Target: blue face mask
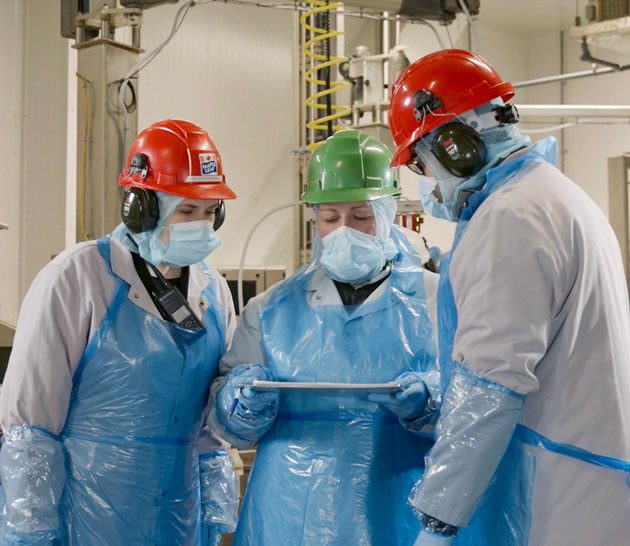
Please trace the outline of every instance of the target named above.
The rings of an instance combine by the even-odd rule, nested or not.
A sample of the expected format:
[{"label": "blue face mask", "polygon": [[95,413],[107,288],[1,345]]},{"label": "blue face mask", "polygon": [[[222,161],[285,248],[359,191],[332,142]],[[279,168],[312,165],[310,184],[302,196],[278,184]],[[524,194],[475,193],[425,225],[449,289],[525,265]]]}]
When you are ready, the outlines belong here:
[{"label": "blue face mask", "polygon": [[436,196],[433,192],[438,182],[436,178],[422,175],[419,174],[421,199],[425,212],[436,218],[442,218],[447,220],[451,220],[449,209],[444,204],[439,202]]},{"label": "blue face mask", "polygon": [[387,262],[383,246],[376,237],[343,225],[322,238],[323,248],[320,262],[330,277],[335,280],[347,283],[360,284],[368,281],[381,271]]},{"label": "blue face mask", "polygon": [[185,267],[200,262],[219,246],[221,242],[214,232],[213,225],[210,221],[200,220],[202,221],[176,223],[166,227],[170,231],[170,236],[168,245],[162,243],[163,249],[159,261],[171,267]]}]

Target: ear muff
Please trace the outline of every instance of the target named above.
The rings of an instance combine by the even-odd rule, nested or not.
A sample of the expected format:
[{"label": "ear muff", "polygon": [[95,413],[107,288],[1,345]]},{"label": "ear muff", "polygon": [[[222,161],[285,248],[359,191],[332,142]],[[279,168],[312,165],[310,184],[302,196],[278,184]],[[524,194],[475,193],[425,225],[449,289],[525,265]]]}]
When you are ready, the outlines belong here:
[{"label": "ear muff", "polygon": [[435,134],[431,142],[431,149],[442,165],[452,174],[461,178],[469,177],[477,173],[485,165],[487,158],[487,148],[480,136],[473,128],[459,121],[451,121],[436,129]]},{"label": "ear muff", "polygon": [[159,219],[159,203],[154,191],[135,187],[124,189],[123,201],[121,209],[122,223],[133,233],[137,233],[149,231],[155,228]]},{"label": "ear muff", "polygon": [[223,224],[225,220],[225,205],[223,200],[221,200],[215,212],[215,215],[213,227],[214,231],[217,231]]}]

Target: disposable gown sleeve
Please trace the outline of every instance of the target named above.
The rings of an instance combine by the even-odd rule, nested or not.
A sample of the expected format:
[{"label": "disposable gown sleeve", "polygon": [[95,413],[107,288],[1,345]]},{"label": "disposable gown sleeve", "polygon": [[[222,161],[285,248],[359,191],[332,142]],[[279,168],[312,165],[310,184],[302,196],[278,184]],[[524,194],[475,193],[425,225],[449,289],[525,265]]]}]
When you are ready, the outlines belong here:
[{"label": "disposable gown sleeve", "polygon": [[58,510],[65,481],[65,468],[61,443],[49,432],[37,428],[24,426],[14,428],[4,435],[0,452],[0,466],[2,470],[2,485],[6,502],[2,516],[2,544],[13,546],[52,546],[54,539],[60,538],[62,534]]},{"label": "disposable gown sleeve", "polygon": [[436,426],[436,443],[426,457],[426,471],[423,478],[411,493],[410,502],[417,511],[458,527],[467,526],[480,499],[488,486],[495,471],[508,446],[516,426],[521,417],[524,403],[524,397],[505,388],[474,375],[464,367],[457,366],[452,371],[451,380],[443,399],[439,419]]},{"label": "disposable gown sleeve", "polygon": [[217,451],[212,453],[201,455],[199,463],[200,469],[201,513],[202,536],[213,536],[213,529],[219,534],[233,532],[235,529],[238,516],[238,495],[237,486],[238,482],[231,458],[226,451]]}]

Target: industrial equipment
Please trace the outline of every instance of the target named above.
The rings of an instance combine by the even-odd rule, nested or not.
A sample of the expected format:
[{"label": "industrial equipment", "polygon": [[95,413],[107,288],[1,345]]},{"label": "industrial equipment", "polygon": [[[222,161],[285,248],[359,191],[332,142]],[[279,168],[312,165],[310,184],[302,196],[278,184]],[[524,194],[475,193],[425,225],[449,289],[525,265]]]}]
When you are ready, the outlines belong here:
[{"label": "industrial equipment", "polygon": [[[265,267],[261,268],[255,267],[243,267],[243,305],[246,305],[251,298],[263,292],[286,277],[286,269],[283,267]],[[237,286],[238,280],[239,268],[235,267],[218,267],[217,270],[227,281],[234,302],[238,302],[238,290]],[[238,305],[235,305],[237,312],[239,315]]]},{"label": "industrial equipment", "polygon": [[[128,146],[137,133],[137,112],[139,93],[137,74],[143,66],[139,61],[143,10],[165,3],[177,3],[178,0],[61,0],[61,35],[75,40],[74,47],[77,51],[78,106],[77,121],[77,241],[93,239],[111,231],[120,221],[121,192],[116,183]],[[188,2],[178,13],[169,39],[175,33],[192,4]],[[123,28],[129,28],[127,43],[121,39],[122,33],[116,31]]]}]

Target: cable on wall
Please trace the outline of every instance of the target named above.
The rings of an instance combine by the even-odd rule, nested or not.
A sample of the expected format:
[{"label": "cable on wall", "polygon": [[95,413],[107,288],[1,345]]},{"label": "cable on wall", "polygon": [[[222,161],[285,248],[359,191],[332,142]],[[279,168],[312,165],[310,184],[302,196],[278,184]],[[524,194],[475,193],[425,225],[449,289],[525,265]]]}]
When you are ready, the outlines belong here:
[{"label": "cable on wall", "polygon": [[87,151],[89,143],[91,130],[89,100],[88,86],[93,88],[93,82],[76,72],[76,76],[80,80],[82,87],[84,118],[84,130],[81,155],[81,165],[79,181],[79,229],[84,240],[91,240],[91,235],[87,232],[86,223],[86,193]]}]

